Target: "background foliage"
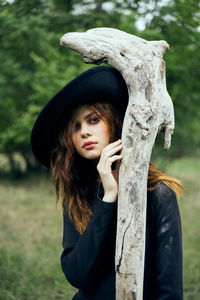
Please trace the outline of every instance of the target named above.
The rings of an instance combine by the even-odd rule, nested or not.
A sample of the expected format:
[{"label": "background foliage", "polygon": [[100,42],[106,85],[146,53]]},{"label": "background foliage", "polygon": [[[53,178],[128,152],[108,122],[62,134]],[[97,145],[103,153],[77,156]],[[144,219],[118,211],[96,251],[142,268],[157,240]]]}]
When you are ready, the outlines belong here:
[{"label": "background foliage", "polygon": [[[84,31],[90,28],[105,26],[114,27],[150,40],[165,39],[171,46],[164,58],[167,64],[167,86],[174,103],[176,118],[176,126],[171,148],[167,155],[162,149],[163,137],[159,137],[153,152],[159,165],[172,175],[181,179],[186,189],[185,197],[179,202],[183,226],[184,282],[184,295],[187,300],[200,300],[200,248],[199,226],[194,220],[198,220],[199,212],[199,175],[200,161],[197,157],[200,153],[200,87],[199,83],[200,63],[200,36],[199,19],[200,13],[199,0],[112,0],[108,1],[98,0],[0,0],[0,64],[1,68],[0,77],[0,173],[11,172],[15,177],[28,170],[41,168],[32,156],[30,146],[30,134],[36,116],[47,101],[72,78],[89,67],[83,63],[79,54],[59,46],[59,38],[68,31]],[[66,281],[60,267],[59,258],[62,248],[62,213],[51,208],[55,198],[52,185],[46,177],[28,173],[23,180],[0,180],[0,300],[23,300],[70,299],[75,291]],[[168,165],[167,160],[172,158],[173,162]],[[193,156],[193,158],[186,158],[181,156]]]},{"label": "background foliage", "polygon": [[[199,135],[200,129],[200,106],[199,102],[200,90],[199,80],[200,66],[199,0],[144,1],[116,0],[109,1],[97,0],[20,0],[10,1],[0,0],[0,37],[1,41],[0,56],[1,73],[0,78],[0,153],[5,154],[9,162],[9,169],[14,174],[19,174],[19,164],[15,158],[18,152],[25,162],[25,170],[39,167],[32,156],[30,146],[30,133],[36,116],[47,101],[72,78],[89,67],[82,62],[80,55],[70,50],[59,47],[59,38],[68,31],[84,31],[90,28],[105,26],[114,27],[150,40],[159,39],[165,39],[171,46],[171,50],[164,56],[167,64],[167,84],[169,92],[174,102],[176,117],[176,126],[171,149],[168,154],[168,158],[186,155],[197,155],[200,151],[200,139]],[[155,149],[156,156],[163,155],[162,138],[158,138],[158,145]]]}]

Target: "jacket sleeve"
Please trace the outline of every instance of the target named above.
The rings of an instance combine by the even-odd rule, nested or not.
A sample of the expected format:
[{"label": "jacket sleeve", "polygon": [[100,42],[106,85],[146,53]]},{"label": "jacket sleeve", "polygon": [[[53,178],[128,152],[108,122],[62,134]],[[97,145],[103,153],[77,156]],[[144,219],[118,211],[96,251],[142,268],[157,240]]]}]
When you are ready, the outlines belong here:
[{"label": "jacket sleeve", "polygon": [[164,183],[159,183],[159,187],[153,192],[153,206],[152,206],[155,237],[155,259],[156,289],[156,293],[155,300],[183,300],[182,273],[182,235],[180,215],[176,197],[175,193],[168,187]]},{"label": "jacket sleeve", "polygon": [[112,219],[113,214],[116,210],[117,206],[116,202],[110,203],[104,202],[97,196],[93,209],[93,214],[91,220],[88,224],[86,230],[80,235],[67,215],[64,215],[64,223],[63,244],[64,250],[61,256],[61,264],[62,268],[67,280],[75,287],[81,289],[85,288],[89,282],[101,262],[106,250],[106,237],[108,233],[108,229]]}]

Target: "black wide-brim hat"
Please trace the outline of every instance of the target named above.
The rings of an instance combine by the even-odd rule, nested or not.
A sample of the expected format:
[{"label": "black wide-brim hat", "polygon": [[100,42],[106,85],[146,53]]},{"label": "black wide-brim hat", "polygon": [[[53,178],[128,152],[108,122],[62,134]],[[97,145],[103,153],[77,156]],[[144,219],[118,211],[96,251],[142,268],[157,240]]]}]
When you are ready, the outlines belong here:
[{"label": "black wide-brim hat", "polygon": [[50,165],[51,153],[57,142],[60,130],[63,124],[66,124],[70,117],[74,108],[80,105],[87,104],[91,104],[97,102],[110,102],[121,114],[125,113],[128,102],[128,90],[125,82],[119,71],[111,67],[105,66],[99,66],[88,69],[66,85],[47,103],[38,116],[34,124],[31,135],[31,145],[33,153],[40,163],[49,169]]}]

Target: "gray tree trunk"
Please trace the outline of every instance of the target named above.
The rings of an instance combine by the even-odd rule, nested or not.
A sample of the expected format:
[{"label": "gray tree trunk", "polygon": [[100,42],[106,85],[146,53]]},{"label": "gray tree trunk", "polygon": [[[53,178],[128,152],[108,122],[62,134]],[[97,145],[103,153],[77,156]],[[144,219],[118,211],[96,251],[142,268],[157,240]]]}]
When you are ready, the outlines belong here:
[{"label": "gray tree trunk", "polygon": [[153,145],[157,134],[160,130],[164,130],[165,136],[164,148],[169,149],[174,126],[174,114],[172,102],[166,88],[165,63],[162,58],[164,54],[169,47],[165,41],[148,41],[116,29],[108,28],[95,28],[83,33],[68,33],[63,36],[60,41],[61,45],[79,52],[86,63],[93,63],[98,64],[106,62],[120,71],[126,82],[129,94],[129,101],[124,121],[122,134],[123,156],[119,177],[118,216],[116,251],[116,300],[143,300],[143,286],[145,241],[146,215],[147,183],[147,179],[150,159]]}]

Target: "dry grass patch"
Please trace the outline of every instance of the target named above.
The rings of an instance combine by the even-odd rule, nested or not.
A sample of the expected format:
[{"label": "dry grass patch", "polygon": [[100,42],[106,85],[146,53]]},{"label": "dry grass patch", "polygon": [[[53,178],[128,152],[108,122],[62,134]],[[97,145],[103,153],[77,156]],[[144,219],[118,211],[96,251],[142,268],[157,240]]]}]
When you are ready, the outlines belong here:
[{"label": "dry grass patch", "polygon": [[60,263],[60,255],[62,251],[62,213],[61,209],[55,208],[55,194],[53,186],[49,179],[42,177],[13,182],[5,181],[1,182],[0,187],[0,203],[1,207],[0,216],[1,221],[0,238],[0,278],[4,278],[0,283],[0,299],[9,300],[24,300],[71,299],[74,291],[67,283],[61,270]]},{"label": "dry grass patch", "polygon": [[[71,300],[75,290],[66,281],[60,267],[60,255],[62,251],[62,210],[55,208],[55,193],[54,188],[49,178],[39,176],[19,181],[11,181],[5,180],[0,182],[0,253],[0,299],[9,300]],[[200,199],[200,159],[181,159],[174,162],[166,168],[168,174],[181,179],[186,189],[184,196],[179,202],[182,220],[183,234],[184,258],[184,288],[185,300],[200,300],[200,235],[199,231]]]}]

